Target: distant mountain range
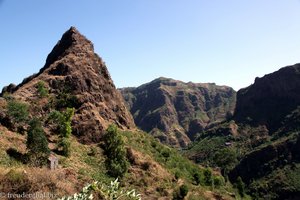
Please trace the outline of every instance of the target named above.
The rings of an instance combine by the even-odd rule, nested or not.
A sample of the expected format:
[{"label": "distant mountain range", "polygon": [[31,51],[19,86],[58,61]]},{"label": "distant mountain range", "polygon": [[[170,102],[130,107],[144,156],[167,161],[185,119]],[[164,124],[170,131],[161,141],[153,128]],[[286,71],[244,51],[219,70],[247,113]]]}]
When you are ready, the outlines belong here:
[{"label": "distant mountain range", "polygon": [[136,88],[123,88],[119,89],[124,98],[137,126],[143,130],[150,133],[164,143],[172,146],[185,147],[202,131],[213,125],[221,122],[232,116],[235,107],[236,93],[232,88],[225,86],[219,86],[213,83],[186,83],[168,78],[161,77]]}]

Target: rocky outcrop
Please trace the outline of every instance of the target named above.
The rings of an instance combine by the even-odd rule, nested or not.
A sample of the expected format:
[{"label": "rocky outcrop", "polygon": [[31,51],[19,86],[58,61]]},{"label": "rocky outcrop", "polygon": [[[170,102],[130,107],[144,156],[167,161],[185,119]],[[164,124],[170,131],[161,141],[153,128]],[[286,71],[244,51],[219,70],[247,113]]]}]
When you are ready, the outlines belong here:
[{"label": "rocky outcrop", "polygon": [[178,146],[185,147],[189,142],[195,138],[196,134],[201,132],[211,125],[225,120],[227,116],[232,116],[235,105],[235,92],[232,88],[225,86],[218,86],[213,83],[187,83],[162,77],[136,88],[124,88],[120,90],[131,112],[138,127],[147,132],[149,132],[159,139],[164,143],[174,146]]},{"label": "rocky outcrop", "polygon": [[45,66],[36,74],[26,79],[19,85],[15,87],[8,87],[5,91],[11,92],[15,97],[27,102],[32,103],[37,99],[37,85],[40,81],[44,82],[45,86],[49,92],[49,102],[58,96],[62,99],[61,104],[69,104],[77,109],[72,123],[73,133],[79,137],[81,141],[86,143],[99,141],[103,131],[107,128],[110,123],[114,123],[123,129],[130,129],[135,127],[131,114],[127,110],[122,97],[119,92],[115,87],[104,62],[94,51],[93,44],[76,30],[76,28],[72,27],[64,33],[60,41],[55,46],[47,58]]},{"label": "rocky outcrop", "polygon": [[237,94],[237,103],[236,107],[235,116],[236,121],[250,124],[255,125],[266,125],[270,132],[274,132],[281,126],[281,122],[284,118],[287,115],[297,108],[300,104],[300,64],[296,64],[296,65],[285,67],[273,73],[266,75],[261,78],[256,78],[254,84],[246,88],[239,90]]}]

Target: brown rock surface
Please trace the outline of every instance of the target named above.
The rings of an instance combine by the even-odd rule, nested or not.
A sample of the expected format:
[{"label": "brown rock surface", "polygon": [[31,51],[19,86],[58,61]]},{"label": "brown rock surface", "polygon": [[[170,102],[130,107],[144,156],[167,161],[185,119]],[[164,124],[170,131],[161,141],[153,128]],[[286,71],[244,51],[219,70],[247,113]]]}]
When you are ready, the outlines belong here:
[{"label": "brown rock surface", "polygon": [[72,122],[73,134],[79,136],[82,142],[98,142],[103,132],[111,123],[115,123],[122,129],[129,129],[135,127],[131,114],[127,110],[124,104],[123,99],[119,92],[115,87],[104,62],[94,51],[93,44],[76,30],[76,28],[72,27],[64,33],[61,39],[56,45],[48,56],[46,62],[45,66],[41,69],[39,73],[25,79],[21,84],[16,87],[10,87],[9,91],[13,90],[12,92],[15,97],[27,102],[32,102],[38,97],[36,86],[39,81],[43,81],[50,94],[49,98],[58,94],[65,93],[75,99],[74,107],[76,108],[75,115]]},{"label": "brown rock surface", "polygon": [[134,118],[136,124],[143,130],[149,132],[159,139],[164,143],[174,146],[178,146],[185,147],[190,141],[194,139],[195,135],[214,123],[218,123],[226,119],[227,115],[232,115],[235,105],[235,92],[232,88],[225,86],[218,86],[213,83],[188,83],[166,78],[158,78],[151,82],[136,88],[124,88],[120,90]]}]

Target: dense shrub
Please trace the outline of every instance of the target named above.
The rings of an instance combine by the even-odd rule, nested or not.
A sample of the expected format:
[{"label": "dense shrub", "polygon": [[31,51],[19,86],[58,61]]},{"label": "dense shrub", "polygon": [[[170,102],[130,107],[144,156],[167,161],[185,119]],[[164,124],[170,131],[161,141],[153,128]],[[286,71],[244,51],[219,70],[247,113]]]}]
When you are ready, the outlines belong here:
[{"label": "dense shrub", "polygon": [[210,186],[211,186],[213,182],[213,178],[211,169],[208,168],[203,171],[204,181],[205,185]]},{"label": "dense shrub", "polygon": [[180,189],[175,190],[175,192],[173,194],[173,200],[183,200],[188,193],[188,189],[187,185],[182,185],[178,188]]},{"label": "dense shrub", "polygon": [[68,107],[72,107],[76,108],[80,107],[80,103],[77,97],[76,96],[64,91],[62,92],[61,92],[56,96],[54,104],[55,104],[56,109],[60,109]]},{"label": "dense shrub", "polygon": [[62,150],[61,151],[62,155],[67,156],[67,157],[70,156],[70,150],[71,152],[70,145],[70,137],[72,132],[72,128],[71,124],[73,115],[74,115],[75,109],[73,108],[67,108],[65,112],[55,111],[51,112],[49,116],[49,120],[55,123],[56,123],[59,134],[58,148]]},{"label": "dense shrub", "polygon": [[43,129],[41,122],[37,119],[36,118],[32,120],[31,120],[29,124],[30,127],[29,127],[26,145],[27,145],[28,153],[30,161],[33,165],[35,165],[39,166],[45,164],[50,153],[50,151],[48,147],[48,142]]},{"label": "dense shrub", "polygon": [[200,185],[201,181],[201,176],[199,172],[195,172],[197,173],[194,173],[193,177],[196,184],[196,185]]},{"label": "dense shrub", "polygon": [[104,139],[104,147],[103,145],[104,152],[107,157],[106,161],[105,161],[108,172],[112,177],[119,178],[123,177],[126,172],[127,172],[129,163],[128,163],[124,146],[124,142],[121,136],[118,132],[117,127],[114,125],[110,125],[107,130],[105,135],[104,136],[103,141]]},{"label": "dense shrub", "polygon": [[[220,150],[214,155],[213,161],[218,165],[216,166],[218,166],[222,168],[222,170],[226,172],[233,168],[238,161],[237,159],[237,155],[234,149],[229,148],[225,148]],[[224,175],[226,175],[225,173]]]},{"label": "dense shrub", "polygon": [[214,185],[216,188],[220,188],[220,186],[224,185],[224,181],[223,177],[219,176],[215,176],[213,179]]},{"label": "dense shrub", "polygon": [[29,116],[28,105],[19,101],[12,99],[10,99],[7,104],[7,113],[10,118],[13,122],[14,123],[25,123],[28,119]]}]

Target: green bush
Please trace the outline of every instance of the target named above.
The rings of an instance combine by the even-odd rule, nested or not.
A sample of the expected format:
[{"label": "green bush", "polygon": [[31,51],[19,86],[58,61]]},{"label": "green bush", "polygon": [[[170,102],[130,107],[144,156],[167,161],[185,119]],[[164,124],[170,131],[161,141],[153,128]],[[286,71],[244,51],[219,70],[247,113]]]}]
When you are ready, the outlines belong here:
[{"label": "green bush", "polygon": [[220,176],[215,176],[213,179],[214,185],[216,188],[220,188],[220,186],[224,185],[224,179]]},{"label": "green bush", "polygon": [[[229,148],[225,148],[220,150],[215,154],[213,159],[214,161],[217,165],[218,166],[222,168],[224,172],[226,172],[233,168],[238,161],[237,159],[237,155],[235,151],[233,149]],[[224,175],[226,175],[225,173]]]},{"label": "green bush", "polygon": [[199,172],[195,172],[197,173],[194,173],[193,177],[196,184],[196,185],[200,185],[201,181],[201,174]]},{"label": "green bush", "polygon": [[23,123],[27,122],[29,116],[28,105],[19,101],[15,100],[9,100],[7,106],[7,113],[10,118],[13,122],[14,123]]},{"label": "green bush", "polygon": [[181,185],[177,191],[176,189],[174,193],[173,194],[173,200],[183,200],[188,193],[188,186],[186,185]]},{"label": "green bush", "polygon": [[58,94],[55,99],[54,102],[56,109],[60,109],[68,107],[72,107],[77,108],[80,106],[80,103],[77,97],[76,96],[69,93],[65,91],[63,91]]},{"label": "green bush", "polygon": [[48,90],[45,86],[45,82],[41,81],[38,82],[36,88],[37,86],[37,90],[39,97],[44,98],[42,97],[47,97],[48,95]]},{"label": "green bush", "polygon": [[116,178],[122,178],[127,171],[128,170],[128,166],[129,164],[127,160],[126,153],[124,145],[124,142],[121,136],[118,132],[117,127],[114,125],[110,125],[107,130],[105,135],[104,136],[103,141],[104,139],[104,143],[103,150],[104,148],[104,153],[107,157],[105,163],[108,170],[109,175]]},{"label": "green bush", "polygon": [[211,186],[213,182],[213,178],[211,169],[207,168],[206,168],[203,173],[203,176],[205,185],[210,186]]},{"label": "green bush", "polygon": [[75,109],[73,108],[67,108],[66,111],[62,112],[56,111],[52,111],[49,116],[49,120],[55,123],[57,123],[57,127],[59,134],[58,148],[63,150],[60,152],[65,156],[70,156],[71,149],[70,148],[70,142],[69,140],[72,133],[72,128],[71,124],[73,115],[74,115]]},{"label": "green bush", "polygon": [[61,149],[61,154],[64,156],[69,157],[71,153],[71,143],[69,139],[69,138],[62,137],[58,142],[57,147],[58,145],[58,149]]},{"label": "green bush", "polygon": [[37,119],[35,118],[30,121],[29,126],[30,126],[28,132],[27,140],[26,144],[27,146],[29,158],[31,163],[39,166],[45,164],[47,161],[50,151],[48,147],[48,142],[44,131],[41,122]]}]

